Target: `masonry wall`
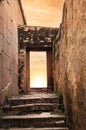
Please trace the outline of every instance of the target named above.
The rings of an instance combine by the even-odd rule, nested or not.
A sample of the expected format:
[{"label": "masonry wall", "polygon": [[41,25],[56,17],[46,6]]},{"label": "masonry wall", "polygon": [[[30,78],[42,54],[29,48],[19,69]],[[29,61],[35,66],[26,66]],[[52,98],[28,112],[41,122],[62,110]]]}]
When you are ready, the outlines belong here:
[{"label": "masonry wall", "polygon": [[72,130],[85,130],[86,128],[86,0],[66,0],[65,3],[63,11],[63,20],[59,30],[59,34],[58,34],[55,42],[53,48],[54,46],[53,52],[54,60],[53,58],[54,64],[53,62],[54,72],[53,70],[54,78],[54,86],[57,91],[58,89],[63,92],[65,109],[66,111],[68,125],[70,126]]},{"label": "masonry wall", "polygon": [[0,104],[3,104],[4,100],[6,96],[16,95],[18,92],[18,60],[18,33],[17,29],[18,25],[23,25],[24,23],[24,19],[23,21],[20,5],[18,0],[0,0]]}]

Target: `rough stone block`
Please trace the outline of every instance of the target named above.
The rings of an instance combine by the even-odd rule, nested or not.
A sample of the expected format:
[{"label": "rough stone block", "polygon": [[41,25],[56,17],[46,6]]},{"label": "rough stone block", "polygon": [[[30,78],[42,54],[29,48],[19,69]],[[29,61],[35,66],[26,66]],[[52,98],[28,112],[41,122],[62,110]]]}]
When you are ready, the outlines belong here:
[{"label": "rough stone block", "polygon": [[6,40],[7,40],[9,44],[11,44],[13,39],[13,36],[11,32],[7,27],[6,30]]},{"label": "rough stone block", "polygon": [[2,54],[0,54],[0,73],[2,70]]},{"label": "rough stone block", "polygon": [[2,56],[2,63],[3,67],[9,69],[9,58],[3,51]]},{"label": "rough stone block", "polygon": [[9,70],[12,71],[13,71],[13,61],[11,57],[9,59]]},{"label": "rough stone block", "polygon": [[10,81],[9,80],[9,73],[8,69],[4,68],[3,67],[1,76],[2,84],[2,89],[4,89]]},{"label": "rough stone block", "polygon": [[0,17],[0,34],[6,35],[5,34],[5,28],[3,19]]},{"label": "rough stone block", "polygon": [[10,54],[10,43],[9,45],[4,37],[3,40],[2,50],[8,57]]},{"label": "rough stone block", "polygon": [[16,65],[18,65],[16,59],[14,59],[13,62],[14,63],[13,66],[13,70],[14,74],[17,74],[18,70],[18,66]]},{"label": "rough stone block", "polygon": [[4,13],[4,6],[3,2],[0,2],[0,17],[4,18],[3,17]]},{"label": "rough stone block", "polygon": [[[1,76],[0,77],[0,91],[1,89],[2,83]],[[1,74],[3,72],[0,72],[0,76]]]},{"label": "rough stone block", "polygon": [[18,82],[18,76],[15,74],[13,74],[13,82],[16,86]]},{"label": "rough stone block", "polygon": [[[13,84],[13,72],[11,70],[7,70],[9,71],[9,82],[12,82]],[[17,82],[17,81],[16,80],[16,82]]]},{"label": "rough stone block", "polygon": [[11,46],[10,43],[9,45],[7,41],[6,46],[4,50],[8,57],[11,57]]},{"label": "rough stone block", "polygon": [[8,23],[7,27],[12,34],[14,34],[14,30],[13,32],[14,28],[13,18],[9,16],[8,15],[9,19],[8,17]]},{"label": "rough stone block", "polygon": [[0,33],[0,55],[2,52],[3,41],[4,43],[3,38],[3,37]]}]

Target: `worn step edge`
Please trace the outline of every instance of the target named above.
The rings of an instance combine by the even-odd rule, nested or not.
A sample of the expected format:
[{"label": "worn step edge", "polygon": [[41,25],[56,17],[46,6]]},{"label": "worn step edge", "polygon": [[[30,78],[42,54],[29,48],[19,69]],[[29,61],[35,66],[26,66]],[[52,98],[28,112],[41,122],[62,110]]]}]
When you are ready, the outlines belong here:
[{"label": "worn step edge", "polygon": [[19,98],[8,99],[7,102],[9,105],[18,105],[22,104],[20,105],[24,104],[35,103],[59,103],[59,98],[58,97],[56,98],[31,98],[27,99],[29,98],[26,98],[22,99],[24,98],[20,98],[18,99]]},{"label": "worn step edge", "polygon": [[48,121],[44,119],[45,120],[36,120],[38,121],[30,120],[29,121],[23,120],[21,121],[17,120],[11,121],[13,120],[8,121],[10,120],[7,120],[3,122],[1,122],[1,124],[0,128],[13,128],[11,127],[15,128],[14,127],[24,128],[28,128],[26,127],[31,128],[36,128],[36,127],[40,128],[49,127],[47,128],[58,127],[65,127],[65,125],[61,123],[55,124],[55,121],[53,120],[48,120]]},{"label": "worn step edge", "polygon": [[[22,127],[20,128],[25,127],[55,127],[55,124],[57,126],[55,123],[57,121],[65,120],[65,116],[59,115],[51,115],[43,113],[42,114],[38,115],[40,114],[36,114],[30,115],[31,114],[19,116],[7,116],[0,118],[0,125],[1,123],[0,127],[3,128],[5,128],[10,127],[8,128],[13,127]],[[58,126],[59,127],[60,127],[60,123]]]},{"label": "worn step edge", "polygon": [[3,112],[8,113],[11,111],[16,112],[28,112],[29,113],[35,111],[52,111],[58,108],[60,106],[58,104],[54,103],[37,103],[33,104],[26,104],[22,105],[10,106],[8,105],[3,107]]},{"label": "worn step edge", "polygon": [[36,106],[49,106],[47,105],[53,106],[57,106],[61,104],[53,103],[33,103],[31,104],[24,104],[11,106],[10,105],[6,105],[2,108],[4,109],[15,108],[27,107],[31,106],[29,107]]},{"label": "worn step edge", "polygon": [[[68,130],[70,129],[66,127],[64,128],[60,127],[58,128],[52,127],[54,128],[9,128],[9,130]],[[7,130],[5,129],[0,129],[3,130]]]},{"label": "worn step edge", "polygon": [[22,115],[18,115],[20,116],[16,115],[12,116],[13,115],[9,116],[6,116],[0,117],[0,120],[9,119],[40,119],[38,118],[43,119],[45,118],[48,119],[52,118],[53,120],[53,118],[58,119],[63,119],[64,120],[66,118],[65,115],[56,115],[46,112],[44,112],[40,114],[34,114]]}]

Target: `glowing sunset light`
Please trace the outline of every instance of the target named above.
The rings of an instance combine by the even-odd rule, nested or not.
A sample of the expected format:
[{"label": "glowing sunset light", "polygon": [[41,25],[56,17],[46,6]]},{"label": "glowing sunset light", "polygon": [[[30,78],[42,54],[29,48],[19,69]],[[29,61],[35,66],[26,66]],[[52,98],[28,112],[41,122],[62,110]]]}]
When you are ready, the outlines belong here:
[{"label": "glowing sunset light", "polygon": [[47,74],[46,67],[47,69],[46,62],[46,52],[30,52],[30,87],[33,88],[43,88],[47,87]]},{"label": "glowing sunset light", "polygon": [[43,88],[47,87],[47,85],[45,81],[47,80],[43,78],[45,77],[41,76],[37,76],[32,79],[34,80],[31,80],[31,88]]},{"label": "glowing sunset light", "polygon": [[21,0],[22,2],[23,7],[25,16],[26,16],[27,24],[31,26],[38,26],[53,27],[58,27],[60,25],[62,18],[62,13],[64,0]]}]

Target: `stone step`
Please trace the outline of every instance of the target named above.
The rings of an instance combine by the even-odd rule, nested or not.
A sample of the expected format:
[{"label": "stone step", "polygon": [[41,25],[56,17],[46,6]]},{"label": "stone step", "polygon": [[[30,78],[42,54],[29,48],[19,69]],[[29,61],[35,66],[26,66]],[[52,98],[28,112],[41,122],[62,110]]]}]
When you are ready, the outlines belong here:
[{"label": "stone step", "polygon": [[53,95],[55,94],[48,94],[50,93],[44,94],[41,93],[37,94],[32,94],[32,93],[28,95],[20,95],[15,97],[9,98],[11,99],[7,99],[7,103],[11,106],[18,105],[28,104],[39,103],[59,103],[59,99],[58,96]]},{"label": "stone step", "polygon": [[55,111],[53,110],[58,109],[59,105],[55,103],[35,103],[33,104],[27,104],[21,105],[11,106],[7,105],[3,107],[3,112],[6,113],[10,114],[10,113],[14,115],[18,114],[17,115],[25,114],[33,112],[44,112]]},{"label": "stone step", "polygon": [[[0,128],[10,128],[14,127],[17,128],[15,127],[24,128],[30,127],[28,128],[44,128],[49,127],[47,128],[53,127],[65,127],[65,122],[63,122],[63,121],[67,120],[66,119],[64,115],[54,115],[50,113],[46,112],[39,114],[32,114],[16,116],[5,116],[1,118],[0,119]],[[62,120],[62,123],[61,122]],[[64,126],[63,125],[64,123]]]},{"label": "stone step", "polygon": [[[7,129],[8,130],[70,130],[66,127],[64,128],[62,127],[58,127],[60,128],[56,127],[58,128],[54,127],[52,128],[11,128]],[[6,130],[6,129],[0,129],[2,130]]]}]

